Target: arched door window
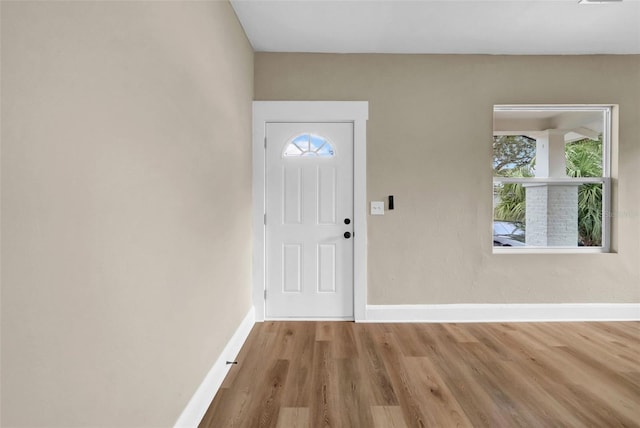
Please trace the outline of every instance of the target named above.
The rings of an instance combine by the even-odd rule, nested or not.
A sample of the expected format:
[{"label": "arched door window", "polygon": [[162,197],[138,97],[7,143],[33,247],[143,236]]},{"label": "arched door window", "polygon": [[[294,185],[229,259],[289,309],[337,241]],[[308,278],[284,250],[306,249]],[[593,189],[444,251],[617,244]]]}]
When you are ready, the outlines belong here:
[{"label": "arched door window", "polygon": [[317,135],[306,133],[293,138],[286,146],[283,155],[285,157],[333,157],[335,152],[332,144],[325,138]]}]

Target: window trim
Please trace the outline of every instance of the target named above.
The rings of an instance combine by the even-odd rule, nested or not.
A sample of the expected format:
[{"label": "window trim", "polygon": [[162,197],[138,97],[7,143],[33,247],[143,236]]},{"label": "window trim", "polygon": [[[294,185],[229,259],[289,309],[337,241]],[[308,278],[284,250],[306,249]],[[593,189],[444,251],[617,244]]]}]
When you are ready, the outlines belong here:
[{"label": "window trim", "polygon": [[602,183],[602,245],[598,247],[570,247],[552,246],[538,247],[534,246],[516,247],[492,247],[494,254],[580,254],[611,253],[611,217],[612,191],[611,168],[613,125],[613,109],[617,106],[608,104],[552,105],[523,105],[493,105],[493,112],[506,111],[597,111],[603,112],[602,153],[602,177],[578,177],[556,178],[529,177],[525,178],[513,177],[493,177],[493,188],[496,184],[513,183],[522,183],[559,184],[572,183],[579,184]]}]

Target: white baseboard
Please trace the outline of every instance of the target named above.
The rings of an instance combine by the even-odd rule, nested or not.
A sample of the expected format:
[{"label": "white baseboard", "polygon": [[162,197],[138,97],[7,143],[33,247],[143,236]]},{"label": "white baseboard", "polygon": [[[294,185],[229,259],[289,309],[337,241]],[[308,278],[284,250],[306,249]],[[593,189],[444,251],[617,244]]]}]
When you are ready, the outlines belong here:
[{"label": "white baseboard", "polygon": [[549,322],[572,321],[631,321],[640,320],[640,303],[621,304],[613,303],[569,303],[565,304],[452,304],[430,305],[366,305],[366,319],[360,322]]},{"label": "white baseboard", "polygon": [[231,366],[226,364],[227,361],[234,361],[247,338],[255,322],[255,311],[252,306],[249,311],[202,382],[181,414],[174,426],[177,428],[189,428],[198,426],[221,385]]}]

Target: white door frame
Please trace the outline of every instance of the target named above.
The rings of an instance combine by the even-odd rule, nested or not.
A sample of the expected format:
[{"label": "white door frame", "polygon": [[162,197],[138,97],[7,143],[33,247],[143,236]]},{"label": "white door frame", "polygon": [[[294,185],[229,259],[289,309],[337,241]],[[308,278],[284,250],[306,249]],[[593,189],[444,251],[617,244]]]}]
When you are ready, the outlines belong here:
[{"label": "white door frame", "polygon": [[264,223],[266,208],[265,150],[266,132],[266,124],[270,122],[351,122],[354,127],[354,215],[353,227],[354,263],[353,269],[354,291],[354,321],[364,321],[366,316],[367,270],[366,150],[366,122],[368,118],[368,101],[253,101],[253,179],[252,183],[253,221],[253,288],[252,292],[256,321],[265,321],[265,295],[266,277],[265,263],[266,259],[265,248],[266,241],[265,236],[266,228]]}]

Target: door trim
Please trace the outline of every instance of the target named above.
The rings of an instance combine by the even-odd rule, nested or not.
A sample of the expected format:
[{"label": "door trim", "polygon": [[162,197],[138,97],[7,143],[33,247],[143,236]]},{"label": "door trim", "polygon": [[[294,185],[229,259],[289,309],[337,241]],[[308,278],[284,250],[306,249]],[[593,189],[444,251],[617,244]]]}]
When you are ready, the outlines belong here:
[{"label": "door trim", "polygon": [[253,101],[253,174],[252,183],[253,243],[252,298],[255,310],[256,321],[265,321],[265,316],[266,262],[265,237],[266,228],[264,222],[266,210],[265,146],[266,134],[266,124],[272,122],[346,122],[353,123],[354,135],[354,193],[354,232],[353,239],[354,251],[353,268],[354,308],[353,312],[355,321],[364,321],[366,316],[367,286],[367,235],[366,194],[366,122],[368,118],[368,101]]}]

